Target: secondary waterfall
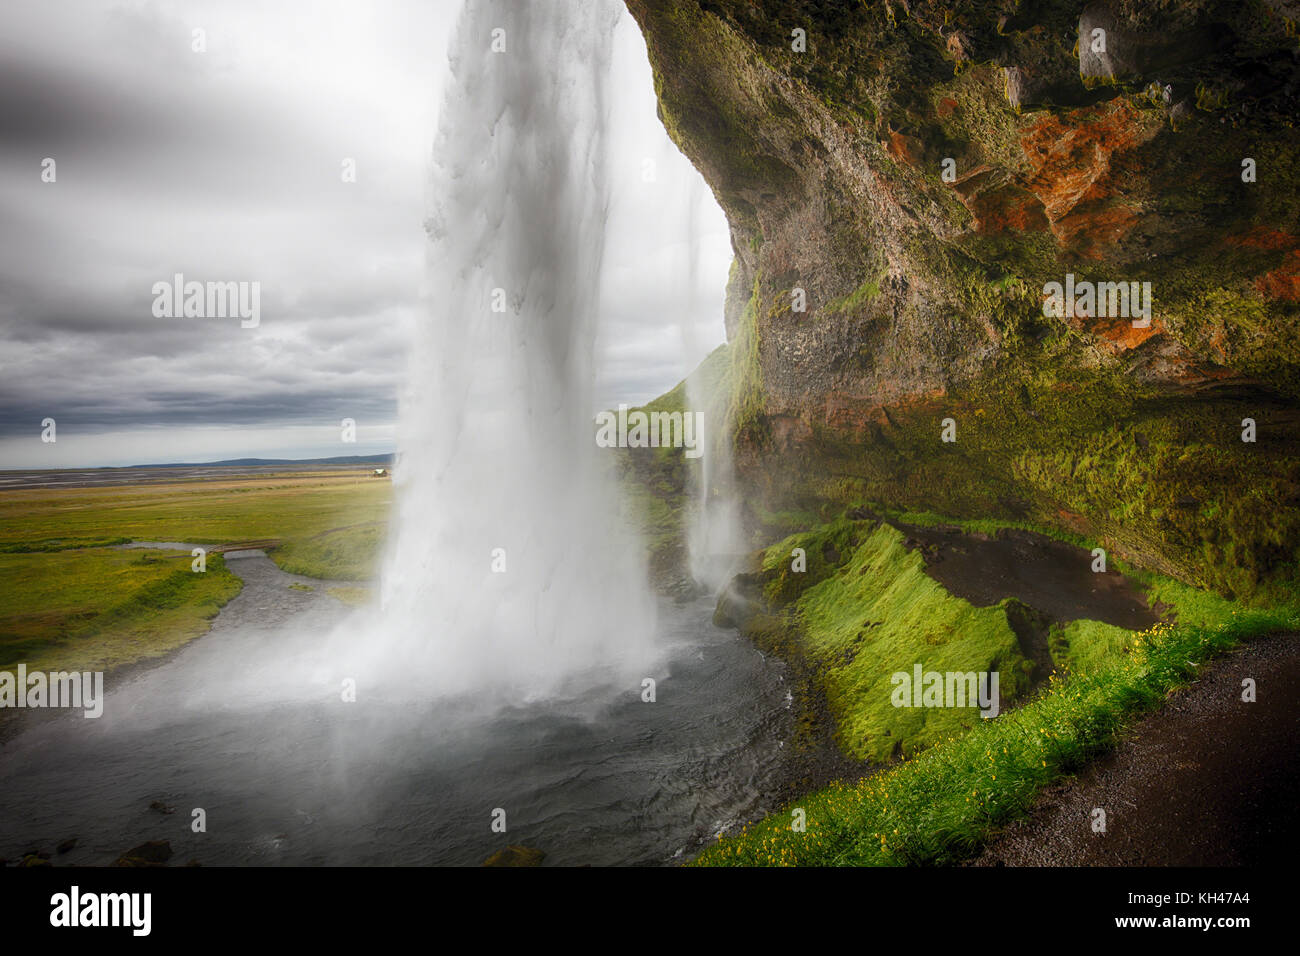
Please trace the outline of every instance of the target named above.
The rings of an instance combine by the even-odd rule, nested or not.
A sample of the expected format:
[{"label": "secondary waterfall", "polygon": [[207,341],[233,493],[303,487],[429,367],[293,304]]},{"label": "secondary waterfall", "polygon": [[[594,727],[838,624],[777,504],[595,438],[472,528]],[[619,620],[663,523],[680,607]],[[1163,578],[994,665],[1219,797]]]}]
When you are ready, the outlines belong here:
[{"label": "secondary waterfall", "polygon": [[[732,428],[728,418],[729,394],[725,375],[720,365],[732,361],[727,354],[719,364],[715,353],[685,379],[688,408],[705,413],[703,454],[688,471],[688,489],[693,497],[686,527],[690,576],[698,584],[716,593],[730,580],[745,549],[740,527],[731,442]],[[686,198],[686,254],[683,315],[691,315],[702,294],[699,284],[701,248],[698,218],[703,181],[694,177]],[[698,331],[689,325],[683,325],[683,344],[688,354],[700,354]]]},{"label": "secondary waterfall", "polygon": [[382,580],[382,638],[404,675],[445,693],[498,690],[521,699],[549,696],[598,680],[634,680],[653,650],[654,616],[640,545],[620,527],[615,495],[597,465],[593,423],[593,347],[608,196],[604,140],[611,39],[621,8],[614,0],[469,0],[459,18],[436,144],[429,220],[429,313],[413,344],[408,386],[402,400],[394,539]]}]

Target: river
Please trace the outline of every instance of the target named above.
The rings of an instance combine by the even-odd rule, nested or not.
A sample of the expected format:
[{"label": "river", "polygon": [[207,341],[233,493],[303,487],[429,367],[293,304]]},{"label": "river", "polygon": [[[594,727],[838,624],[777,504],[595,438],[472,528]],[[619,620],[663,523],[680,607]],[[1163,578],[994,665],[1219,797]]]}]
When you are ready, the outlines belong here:
[{"label": "river", "polygon": [[[594,689],[579,700],[550,700],[486,710],[471,701],[387,699],[380,692],[343,704],[339,695],[303,692],[298,668],[320,668],[319,637],[356,613],[356,640],[365,641],[365,613],[348,611],[318,585],[281,571],[259,551],[227,555],[228,564],[246,587],[218,616],[211,631],[159,664],[119,681],[108,675],[105,714],[97,720],[70,713],[30,722],[0,749],[0,856],[11,858],[76,836],[77,846],[52,862],[103,866],[145,840],[169,840],[175,865],[195,860],[204,865],[476,865],[509,843],[543,849],[547,865],[669,864],[681,861],[722,829],[763,814],[777,788],[792,722],[784,666],[762,655],[736,633],[711,626],[712,600],[659,606],[660,662],[654,703],[643,701],[640,687]],[[206,814],[206,832],[192,832],[194,808]],[[505,810],[505,834],[490,828],[496,809]],[[289,589],[294,582],[317,585],[315,592]]]}]

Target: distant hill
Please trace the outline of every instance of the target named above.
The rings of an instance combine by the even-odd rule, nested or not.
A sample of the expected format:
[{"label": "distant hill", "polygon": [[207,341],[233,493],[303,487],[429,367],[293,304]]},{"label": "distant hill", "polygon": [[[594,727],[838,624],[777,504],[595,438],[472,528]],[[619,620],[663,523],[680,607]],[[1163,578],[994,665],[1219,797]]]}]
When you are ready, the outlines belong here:
[{"label": "distant hill", "polygon": [[392,466],[394,455],[390,453],[365,456],[341,456],[307,459],[277,459],[245,458],[205,462],[153,464],[145,464],[125,466],[131,468],[171,468],[237,466],[330,465],[370,464]]}]

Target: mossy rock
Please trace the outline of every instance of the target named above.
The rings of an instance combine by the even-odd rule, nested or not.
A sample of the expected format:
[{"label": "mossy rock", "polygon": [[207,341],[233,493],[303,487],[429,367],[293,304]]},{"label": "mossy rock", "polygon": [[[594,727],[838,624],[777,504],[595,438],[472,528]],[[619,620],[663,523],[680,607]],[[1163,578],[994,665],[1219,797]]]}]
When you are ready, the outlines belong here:
[{"label": "mossy rock", "polygon": [[139,867],[162,866],[172,857],[173,853],[168,840],[155,840],[146,842],[127,851],[113,864],[119,867]]},{"label": "mossy rock", "polygon": [[546,856],[545,852],[536,848],[519,845],[509,845],[490,856],[482,865],[486,867],[531,867],[540,866]]}]

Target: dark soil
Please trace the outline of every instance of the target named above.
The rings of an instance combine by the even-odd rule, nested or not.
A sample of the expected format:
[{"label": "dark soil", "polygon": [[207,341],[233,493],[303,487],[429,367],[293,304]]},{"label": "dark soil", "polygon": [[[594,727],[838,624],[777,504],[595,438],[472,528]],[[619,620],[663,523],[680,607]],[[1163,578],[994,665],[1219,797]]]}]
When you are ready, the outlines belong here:
[{"label": "dark soil", "polygon": [[[1094,763],[1075,779],[1048,789],[1028,817],[1006,827],[972,864],[982,866],[1186,866],[1291,865],[1300,837],[1300,821],[1295,812],[1295,795],[1300,784],[1300,757],[1296,746],[1300,729],[1300,635],[1290,634],[1258,640],[1207,666],[1200,680],[1173,695],[1158,712],[1131,727],[1114,753]],[[1243,679],[1256,680],[1256,703],[1242,702]],[[1105,833],[1092,831],[1094,807],[1106,811]]]},{"label": "dark soil", "polygon": [[796,653],[783,656],[795,708],[793,734],[786,744],[775,800],[780,805],[790,803],[809,793],[826,787],[836,782],[854,782],[884,769],[886,765],[875,765],[849,757],[841,749],[836,739],[836,723],[820,683],[804,658]]},{"label": "dark soil", "polygon": [[1159,621],[1159,614],[1149,606],[1146,596],[1127,577],[1115,571],[1092,572],[1093,559],[1090,551],[1037,534],[1011,529],[1000,530],[995,536],[968,532],[952,526],[924,527],[899,523],[894,525],[908,537],[907,546],[921,550],[926,561],[926,572],[951,593],[977,606],[991,606],[1010,596],[1060,622],[1086,618],[1141,632]]}]

